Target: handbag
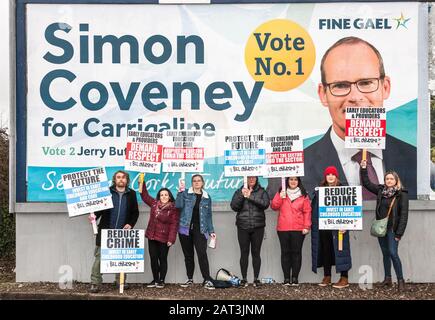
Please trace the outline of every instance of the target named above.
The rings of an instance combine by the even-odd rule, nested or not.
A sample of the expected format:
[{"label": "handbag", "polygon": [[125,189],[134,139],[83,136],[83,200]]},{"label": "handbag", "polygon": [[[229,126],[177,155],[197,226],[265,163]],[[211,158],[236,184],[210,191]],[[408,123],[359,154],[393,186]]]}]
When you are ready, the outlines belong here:
[{"label": "handbag", "polygon": [[390,204],[387,216],[388,217],[378,220],[375,218],[372,223],[370,232],[372,236],[377,237],[383,237],[386,235],[388,222],[391,211],[395,201],[396,197],[394,197]]}]

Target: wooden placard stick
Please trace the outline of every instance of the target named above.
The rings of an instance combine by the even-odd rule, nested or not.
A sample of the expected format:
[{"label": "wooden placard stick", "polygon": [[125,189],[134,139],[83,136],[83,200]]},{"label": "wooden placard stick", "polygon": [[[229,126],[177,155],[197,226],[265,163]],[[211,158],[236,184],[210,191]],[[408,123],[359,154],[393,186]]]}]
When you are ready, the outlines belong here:
[{"label": "wooden placard stick", "polygon": [[139,176],[138,180],[139,184],[139,193],[142,193],[143,188],[144,178],[145,174],[144,173],[140,173]]},{"label": "wooden placard stick", "polygon": [[124,283],[125,277],[123,272],[121,272],[120,275],[120,294],[123,294],[124,290]]}]

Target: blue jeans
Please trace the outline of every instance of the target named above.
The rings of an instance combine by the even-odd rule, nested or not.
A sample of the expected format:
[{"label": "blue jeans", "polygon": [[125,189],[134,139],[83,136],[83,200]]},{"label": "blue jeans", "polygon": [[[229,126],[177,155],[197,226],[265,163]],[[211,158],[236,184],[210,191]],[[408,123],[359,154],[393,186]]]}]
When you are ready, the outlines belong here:
[{"label": "blue jeans", "polygon": [[393,263],[394,269],[398,280],[403,280],[403,275],[402,266],[400,258],[398,254],[398,249],[399,241],[396,241],[394,233],[391,228],[387,233],[385,237],[379,237],[378,240],[382,251],[384,268],[385,273],[385,277],[391,277],[391,260]]}]

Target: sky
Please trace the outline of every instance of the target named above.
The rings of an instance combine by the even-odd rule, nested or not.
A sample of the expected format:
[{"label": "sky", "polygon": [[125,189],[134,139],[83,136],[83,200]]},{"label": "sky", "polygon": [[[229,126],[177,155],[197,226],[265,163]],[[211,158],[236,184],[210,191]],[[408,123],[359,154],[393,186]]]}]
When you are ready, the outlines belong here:
[{"label": "sky", "polygon": [[8,127],[9,111],[9,44],[9,0],[0,0],[0,38],[1,42],[0,59],[0,103],[0,127]]}]

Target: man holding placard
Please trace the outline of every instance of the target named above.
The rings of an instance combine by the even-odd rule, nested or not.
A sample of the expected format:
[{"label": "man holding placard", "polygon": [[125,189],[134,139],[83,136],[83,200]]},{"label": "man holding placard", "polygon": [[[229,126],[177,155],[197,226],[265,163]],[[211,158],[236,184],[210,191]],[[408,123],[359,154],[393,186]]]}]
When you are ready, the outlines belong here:
[{"label": "man holding placard", "polygon": [[[112,199],[109,188],[109,184],[106,173],[105,168],[100,167],[74,172],[70,172],[62,175],[62,182],[68,209],[69,218],[89,213],[93,218],[94,216],[93,212],[101,210],[108,209],[113,207]],[[97,227],[95,221],[91,220],[94,234],[98,233]]]},{"label": "man holding placard", "polygon": [[145,235],[144,230],[134,229],[103,229],[101,232],[101,257],[100,270],[102,274],[112,273],[119,275],[120,293],[122,294],[125,288],[124,281],[126,273],[144,273],[144,245]]},{"label": "man holding placard", "polygon": [[[322,177],[322,171],[325,167],[333,165],[337,168],[343,183],[351,185],[361,185],[359,172],[362,155],[362,151],[357,149],[345,149],[345,138],[346,126],[345,111],[347,107],[366,107],[383,108],[384,100],[389,99],[391,87],[390,79],[385,73],[382,57],[378,50],[372,45],[366,41],[356,37],[347,37],[338,41],[327,50],[323,57],[321,64],[321,83],[318,87],[318,95],[323,105],[328,108],[333,124],[322,138],[305,149],[305,169],[306,173],[303,182],[307,189],[311,192]],[[367,154],[367,162],[373,172],[372,181],[381,181],[386,170],[396,170],[403,179],[403,183],[410,191],[410,197],[416,197],[416,148],[413,146],[387,134],[385,140],[385,150],[371,150]]]},{"label": "man holding placard", "polygon": [[135,191],[129,188],[130,178],[127,172],[120,170],[113,175],[111,189],[110,190],[114,207],[110,209],[95,212],[95,220],[101,218],[98,228],[98,233],[96,239],[96,246],[94,254],[95,258],[92,269],[91,280],[91,287],[90,291],[93,293],[99,292],[102,281],[102,276],[100,271],[101,255],[101,229],[133,229],[139,216],[138,204]]}]

